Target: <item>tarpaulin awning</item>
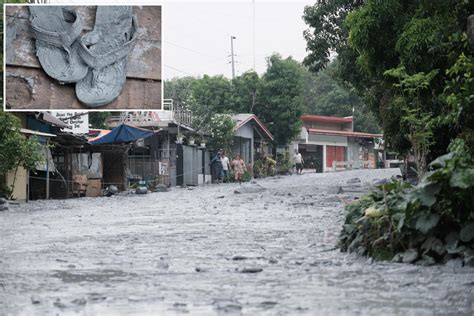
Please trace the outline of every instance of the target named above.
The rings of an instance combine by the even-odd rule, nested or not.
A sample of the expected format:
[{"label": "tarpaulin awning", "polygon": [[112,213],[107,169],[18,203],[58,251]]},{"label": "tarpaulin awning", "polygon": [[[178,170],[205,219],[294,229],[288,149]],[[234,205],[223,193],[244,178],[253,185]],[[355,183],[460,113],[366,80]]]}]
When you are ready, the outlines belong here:
[{"label": "tarpaulin awning", "polygon": [[106,144],[120,144],[132,142],[137,141],[135,140],[146,138],[152,136],[155,132],[145,129],[139,128],[125,124],[122,124],[112,129],[109,134],[107,134],[102,137],[96,139],[88,142],[93,145]]}]

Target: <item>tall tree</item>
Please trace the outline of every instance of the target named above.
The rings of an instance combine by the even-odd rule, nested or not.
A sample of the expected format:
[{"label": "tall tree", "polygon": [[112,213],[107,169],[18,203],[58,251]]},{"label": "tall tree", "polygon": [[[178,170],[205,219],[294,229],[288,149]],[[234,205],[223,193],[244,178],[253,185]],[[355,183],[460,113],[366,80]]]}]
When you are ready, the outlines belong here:
[{"label": "tall tree", "polygon": [[234,103],[234,111],[238,113],[253,113],[256,106],[260,102],[262,84],[262,80],[255,71],[249,71],[239,76],[232,80],[233,87]]},{"label": "tall tree", "polygon": [[[328,39],[325,51],[335,50],[338,54],[338,77],[357,89],[378,117],[384,132],[387,142],[400,151],[406,151],[413,147],[413,131],[407,123],[406,117],[422,120],[431,117],[425,128],[431,128],[433,138],[426,155],[427,162],[446,152],[449,142],[461,132],[452,124],[446,124],[442,118],[449,114],[449,108],[444,97],[447,82],[450,77],[448,73],[462,54],[469,58],[473,53],[467,49],[466,28],[467,16],[474,11],[474,2],[454,0],[438,1],[410,0],[390,0],[382,1],[372,0],[360,1],[356,7],[351,7],[352,12],[343,20],[339,19],[340,12],[335,4],[348,3],[353,1],[320,1],[322,2],[305,11],[305,19],[311,27],[332,19],[336,26],[314,31],[320,37],[308,38],[308,47],[312,50],[306,62],[316,70],[318,64],[327,61],[323,53],[314,47],[313,39],[321,39],[325,32],[329,32],[333,36],[341,35],[346,38],[340,45]],[[327,9],[324,13],[321,8]]]},{"label": "tall tree", "polygon": [[200,79],[193,78],[195,77],[187,76],[189,77],[175,78],[171,79],[164,82],[164,99],[171,99],[175,102],[181,106],[190,106],[194,103],[193,94],[193,83]]},{"label": "tall tree", "polygon": [[255,114],[265,122],[274,136],[275,143],[281,145],[286,145],[300,133],[301,124],[300,117],[303,113],[304,109],[303,90],[304,85],[303,72],[300,64],[291,57],[284,59],[277,53],[267,59],[268,67],[266,72],[263,76],[262,97],[262,103],[255,108]]},{"label": "tall tree", "polygon": [[346,117],[347,116],[354,116],[354,128],[356,131],[377,133],[381,131],[376,120],[368,107],[356,93],[346,85],[342,85],[334,79],[334,72],[337,68],[337,64],[333,61],[327,68],[322,70],[316,74],[311,73],[305,70],[304,75],[305,86],[304,90],[305,114]]},{"label": "tall tree", "polygon": [[192,103],[188,108],[193,112],[195,119],[196,128],[200,129],[206,126],[210,120],[213,114],[220,113],[227,113],[232,112],[233,104],[233,97],[231,81],[222,76],[212,76],[204,75],[201,79],[193,81],[192,86]]}]

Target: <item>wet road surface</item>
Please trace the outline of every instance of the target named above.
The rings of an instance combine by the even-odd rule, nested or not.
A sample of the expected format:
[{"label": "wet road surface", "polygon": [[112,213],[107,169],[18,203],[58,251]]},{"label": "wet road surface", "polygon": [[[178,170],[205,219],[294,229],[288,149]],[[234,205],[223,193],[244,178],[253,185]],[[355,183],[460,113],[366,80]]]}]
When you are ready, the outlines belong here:
[{"label": "wet road surface", "polygon": [[[474,270],[453,264],[433,267],[373,262],[369,259],[343,253],[335,248],[344,213],[342,200],[350,200],[359,195],[377,179],[391,177],[397,170],[363,170],[326,174],[309,174],[262,179],[254,183],[213,185],[188,189],[174,188],[170,192],[97,198],[85,198],[60,201],[34,201],[0,213],[0,315],[182,315],[383,315],[472,315],[474,298]],[[346,184],[351,178],[360,178],[362,183]]]}]

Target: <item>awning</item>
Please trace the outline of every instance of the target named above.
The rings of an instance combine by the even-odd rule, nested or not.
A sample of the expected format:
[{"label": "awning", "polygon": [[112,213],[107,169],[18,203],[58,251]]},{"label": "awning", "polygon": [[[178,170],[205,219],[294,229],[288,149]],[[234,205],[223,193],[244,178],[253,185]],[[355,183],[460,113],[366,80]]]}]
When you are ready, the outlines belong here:
[{"label": "awning", "polygon": [[24,128],[21,128],[20,131],[25,134],[29,134],[34,135],[46,137],[55,137],[58,135],[48,133],[40,132]]},{"label": "awning", "polygon": [[114,128],[107,134],[102,137],[96,139],[88,142],[93,145],[106,144],[120,144],[132,142],[137,141],[135,140],[146,138],[152,136],[155,132],[145,129],[139,128],[125,124],[123,124]]},{"label": "awning", "polygon": [[99,134],[98,135],[94,137],[89,139],[89,140],[87,141],[92,142],[99,139],[103,137],[111,132],[111,130],[100,130]]}]

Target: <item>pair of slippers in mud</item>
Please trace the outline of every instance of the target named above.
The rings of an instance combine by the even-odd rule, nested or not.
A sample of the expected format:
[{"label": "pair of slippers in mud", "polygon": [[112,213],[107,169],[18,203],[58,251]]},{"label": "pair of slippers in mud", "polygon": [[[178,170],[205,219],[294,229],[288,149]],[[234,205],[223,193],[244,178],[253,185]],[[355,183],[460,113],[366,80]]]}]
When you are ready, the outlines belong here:
[{"label": "pair of slippers in mud", "polygon": [[29,6],[31,26],[36,40],[36,53],[42,67],[47,74],[61,83],[76,83],[75,89],[77,98],[84,104],[92,108],[99,107],[110,103],[119,96],[126,79],[126,71],[127,57],[132,50],[137,38],[137,21],[131,6],[97,6],[94,30],[81,36],[82,30],[82,20],[76,11],[67,7],[55,6]]}]

